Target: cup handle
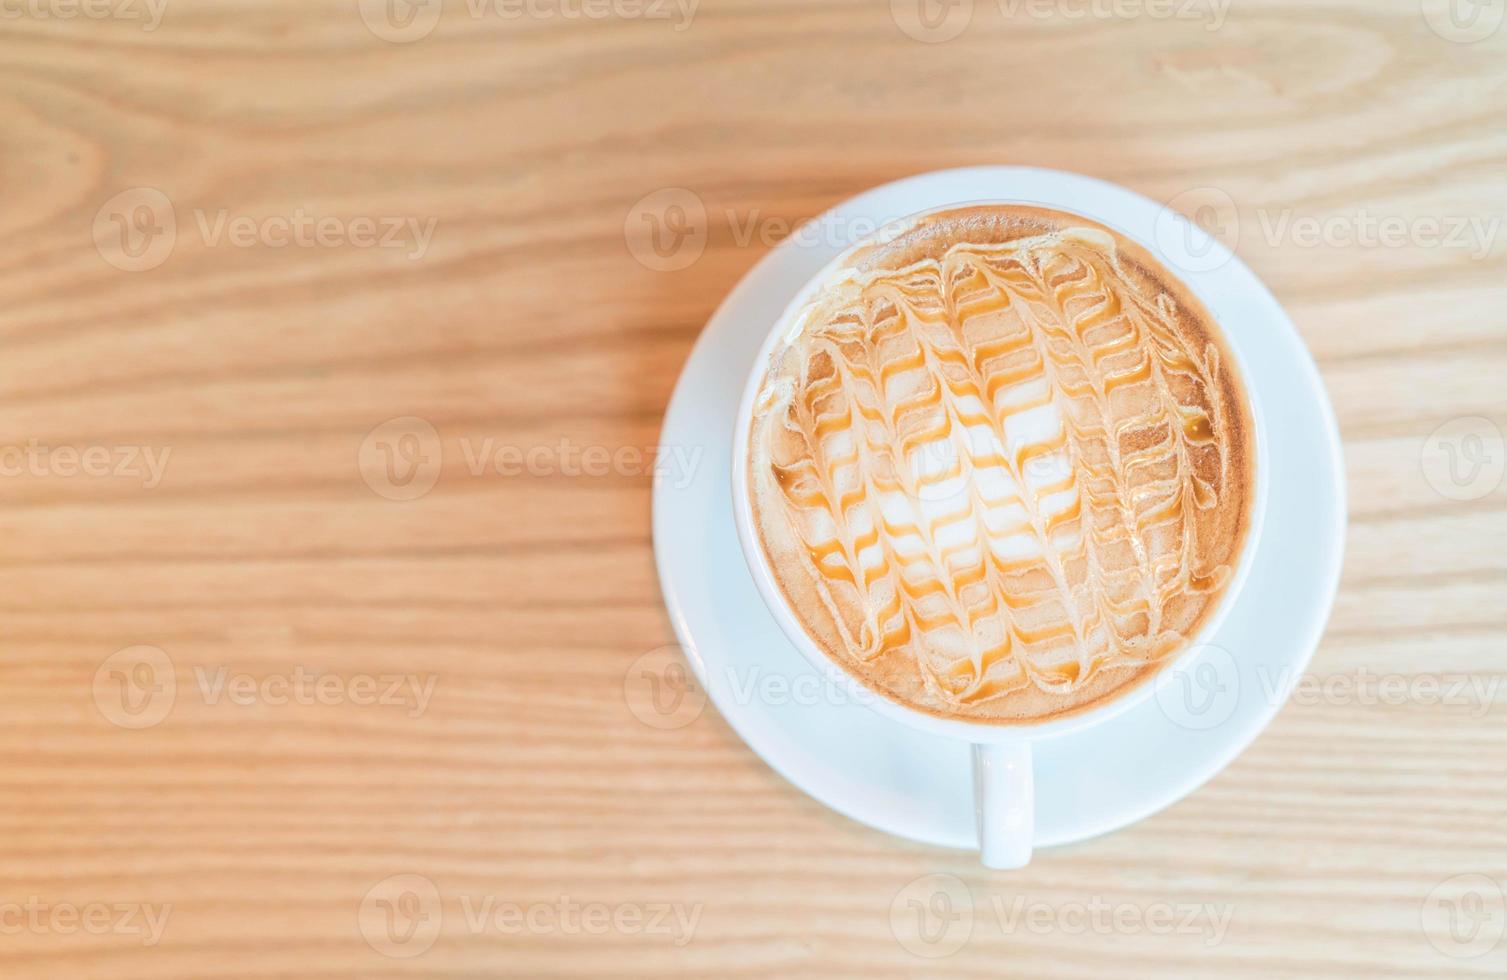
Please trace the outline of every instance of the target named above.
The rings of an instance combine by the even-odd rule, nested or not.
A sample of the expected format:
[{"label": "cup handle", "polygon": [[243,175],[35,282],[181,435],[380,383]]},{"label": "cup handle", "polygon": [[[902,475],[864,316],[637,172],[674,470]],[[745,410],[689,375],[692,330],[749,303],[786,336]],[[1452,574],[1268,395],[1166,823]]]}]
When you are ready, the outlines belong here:
[{"label": "cup handle", "polygon": [[976,822],[983,866],[995,869],[1015,869],[1026,866],[1031,858],[1034,828],[1034,790],[1031,744],[1027,741],[993,744],[973,744],[972,751]]}]

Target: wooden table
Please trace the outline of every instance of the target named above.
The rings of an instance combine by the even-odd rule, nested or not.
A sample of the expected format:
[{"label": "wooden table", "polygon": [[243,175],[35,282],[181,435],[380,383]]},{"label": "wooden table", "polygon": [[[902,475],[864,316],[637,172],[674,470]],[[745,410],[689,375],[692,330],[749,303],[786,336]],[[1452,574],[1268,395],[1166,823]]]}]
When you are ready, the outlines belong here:
[{"label": "wooden table", "polygon": [[[1507,970],[1500,887],[1507,881],[1506,707],[1507,495],[1500,481],[1506,409],[1507,33],[1499,0],[1449,19],[1439,3],[992,1],[919,9],[885,2],[707,0],[693,11],[610,0],[411,4],[368,1],[17,0],[0,8],[0,433],[4,707],[0,712],[0,971],[7,977],[275,977],[688,975],[1343,976],[1431,977]],[[653,570],[647,459],[679,368],[717,301],[790,226],[869,186],[911,173],[970,163],[1023,163],[1088,172],[1168,202],[1223,231],[1287,306],[1323,371],[1345,436],[1352,522],[1341,594],[1306,691],[1234,765],[1183,802],[1111,837],[1043,853],[1026,872],[986,874],[973,856],[904,843],[832,814],[768,770],[712,709],[671,730],[640,723],[624,681],[641,656],[673,641]],[[937,874],[954,876],[976,913],[967,942],[896,937],[891,915]],[[1178,928],[1183,907],[1231,913],[1225,930]],[[692,255],[645,252],[646,213]],[[707,215],[674,211],[664,188],[685,188]]]}]

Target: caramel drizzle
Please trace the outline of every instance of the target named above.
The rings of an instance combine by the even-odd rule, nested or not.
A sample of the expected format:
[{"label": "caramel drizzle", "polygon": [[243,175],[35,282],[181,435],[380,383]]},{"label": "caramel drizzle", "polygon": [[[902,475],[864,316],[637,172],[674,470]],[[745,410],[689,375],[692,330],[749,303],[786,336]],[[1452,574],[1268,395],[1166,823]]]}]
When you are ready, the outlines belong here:
[{"label": "caramel drizzle", "polygon": [[[1215,507],[1226,476],[1229,437],[1218,400],[1218,349],[1193,350],[1179,331],[1169,296],[1147,297],[1121,272],[1112,245],[1089,233],[1067,233],[996,245],[955,244],[942,258],[866,277],[851,302],[807,322],[792,341],[800,373],[786,395],[763,403],[786,429],[799,434],[804,453],[775,467],[791,529],[805,547],[806,570],[851,656],[863,662],[897,649],[908,649],[927,692],[947,705],[976,705],[1025,688],[1067,694],[1108,666],[1144,663],[1179,645],[1181,637],[1163,621],[1169,600],[1218,588],[1229,568],[1196,571],[1197,510]],[[1054,433],[1019,439],[1011,431],[1032,412],[1056,414]],[[994,317],[1022,328],[980,338],[968,327]],[[1115,399],[1121,387],[1140,393],[1143,410],[1125,413]],[[1003,556],[997,544],[1029,536],[1032,555]],[[943,484],[957,488],[941,515],[925,513]],[[1195,455],[1217,453],[1217,479],[1199,476]],[[943,469],[919,467],[916,457],[941,450]],[[842,596],[857,596],[862,619],[851,623]],[[1153,551],[1148,538],[1171,533],[1177,545]],[[1122,446],[1130,434],[1152,440],[1129,452]],[[1195,393],[1179,401],[1172,380]],[[1032,476],[1036,459],[1049,478]]]}]

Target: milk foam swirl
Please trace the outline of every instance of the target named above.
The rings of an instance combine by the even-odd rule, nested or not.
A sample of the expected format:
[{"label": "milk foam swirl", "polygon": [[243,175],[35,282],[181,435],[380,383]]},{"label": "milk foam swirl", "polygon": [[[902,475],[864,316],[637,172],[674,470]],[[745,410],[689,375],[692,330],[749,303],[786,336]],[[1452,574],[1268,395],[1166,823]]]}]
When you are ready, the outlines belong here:
[{"label": "milk foam swirl", "polygon": [[868,249],[826,283],[774,352],[756,402],[751,440],[751,489],[761,535],[776,576],[801,619],[834,659],[889,695],[934,713],[1007,721],[1055,715],[1109,696],[1184,644],[1210,607],[1236,561],[1249,506],[1249,416],[1228,359],[1202,307],[1133,244],[1081,219],[1035,209],[974,209],[931,217],[896,244]]}]

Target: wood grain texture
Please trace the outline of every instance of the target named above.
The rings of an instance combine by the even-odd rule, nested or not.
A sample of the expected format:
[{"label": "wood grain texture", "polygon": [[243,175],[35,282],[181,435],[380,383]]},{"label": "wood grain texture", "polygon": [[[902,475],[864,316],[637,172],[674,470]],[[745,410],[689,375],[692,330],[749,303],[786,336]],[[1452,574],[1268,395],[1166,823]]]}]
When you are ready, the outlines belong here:
[{"label": "wood grain texture", "polygon": [[[1498,484],[1449,500],[1424,462],[1425,441],[1442,423],[1477,416],[1478,460],[1507,423],[1507,235],[1507,26],[1468,44],[1431,3],[1237,2],[1168,19],[1127,4],[977,2],[967,29],[941,44],[913,40],[885,0],[704,0],[691,20],[570,16],[556,3],[510,18],[450,1],[427,37],[393,43],[358,0],[168,0],[155,30],[130,15],[60,19],[67,0],[29,0],[0,22],[0,376],[0,599],[5,621],[0,669],[0,972],[9,977],[913,976],[1431,977],[1507,971],[1507,941],[1473,959],[1444,956],[1424,932],[1440,882],[1469,873],[1507,884],[1507,706],[1313,696],[1294,702],[1230,769],[1184,801],[1122,833],[1042,854],[1026,872],[992,876],[970,855],[908,845],[831,814],[762,765],[714,710],[668,732],[640,723],[625,700],[625,674],[642,654],[674,641],[654,577],[646,467],[622,464],[606,476],[470,474],[463,447],[652,447],[677,373],[708,314],[767,248],[740,231],[808,218],[864,188],[914,172],[973,163],[1030,164],[1088,172],[1166,202],[1227,197],[1242,255],[1289,309],[1327,380],[1345,438],[1352,522],[1342,592],[1313,670],[1317,680],[1390,675],[1501,684],[1507,633],[1507,492]],[[978,908],[972,939],[946,959],[914,957],[891,933],[891,903],[916,878],[940,872],[961,879]],[[705,253],[685,269],[659,273],[634,259],[624,222],[645,195],[672,186],[692,190],[709,212]],[[357,462],[377,425],[409,415],[434,425],[445,450],[432,492],[412,501],[375,493]],[[396,896],[372,887],[404,873],[435,883],[444,927],[422,956],[386,956],[361,914]],[[467,923],[487,899],[510,906],[697,911],[690,939],[661,930]],[[138,645],[161,649],[173,664],[178,698],[155,727],[122,728],[107,657]],[[1223,936],[1075,928],[1062,911],[1095,899],[1120,908],[1210,904],[1233,912]],[[140,187],[161,192],[177,222],[171,253],[143,272],[111,266],[113,213],[139,232]],[[331,703],[212,700],[197,685],[220,670],[261,680],[325,674],[341,686]],[[213,234],[218,217],[333,219],[334,239],[310,246]],[[64,912],[145,905],[171,908],[158,943],[128,928],[84,929]],[[358,219],[435,222],[426,248],[360,247]],[[433,679],[428,705],[353,703],[363,678]],[[160,481],[119,457],[91,476],[58,447],[168,451]],[[1020,897],[1049,911],[1047,928],[1003,927],[992,908]],[[1400,244],[1353,241],[1369,219],[1403,221]],[[1489,223],[1453,242],[1446,230],[1469,217]],[[1500,933],[1503,912],[1487,903],[1482,928]]]}]

